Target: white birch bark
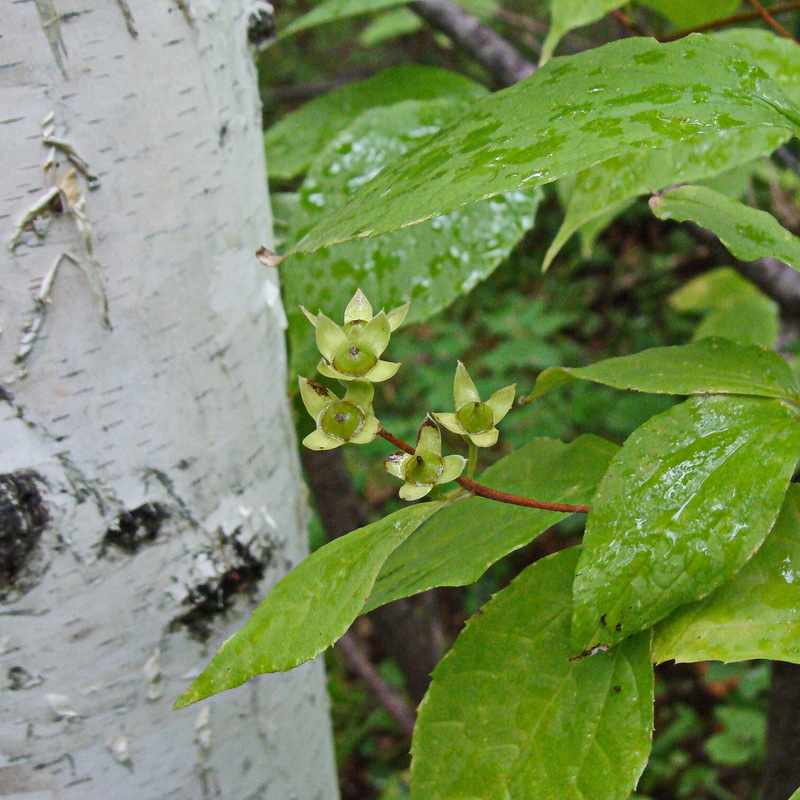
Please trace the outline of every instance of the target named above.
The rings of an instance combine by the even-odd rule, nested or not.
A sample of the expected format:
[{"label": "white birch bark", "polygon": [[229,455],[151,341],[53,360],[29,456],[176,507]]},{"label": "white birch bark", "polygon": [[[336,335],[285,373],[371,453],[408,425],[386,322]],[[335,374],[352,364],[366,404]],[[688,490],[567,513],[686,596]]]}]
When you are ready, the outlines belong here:
[{"label": "white birch bark", "polygon": [[[150,798],[303,800],[336,798],[327,704],[319,663],[282,676],[266,676],[178,713],[171,704],[253,606],[252,594],[235,591],[264,566],[259,596],[305,553],[303,500],[287,401],[281,306],[274,276],[256,262],[253,252],[271,236],[255,75],[246,40],[248,15],[242,0],[55,0],[0,4],[0,457],[0,797],[33,800],[146,800]],[[179,621],[204,598],[209,637],[203,642]],[[38,200],[59,184],[69,202],[65,214]],[[133,553],[114,544],[127,535]],[[230,608],[221,614],[215,605],[227,598]]]}]

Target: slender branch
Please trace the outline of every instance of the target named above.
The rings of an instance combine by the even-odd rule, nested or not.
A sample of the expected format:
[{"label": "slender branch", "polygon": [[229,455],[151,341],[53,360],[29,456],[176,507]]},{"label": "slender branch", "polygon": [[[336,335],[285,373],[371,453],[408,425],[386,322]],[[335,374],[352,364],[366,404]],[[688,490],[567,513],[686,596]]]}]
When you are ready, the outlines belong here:
[{"label": "slender branch", "polygon": [[[472,494],[499,502],[531,508],[564,513],[589,513],[589,507],[584,505],[578,505],[546,502],[519,496],[493,489],[468,478],[462,477],[456,479],[457,483]],[[407,454],[414,454],[414,448],[381,427],[377,434]]]},{"label": "slender branch", "polygon": [[535,66],[521,55],[513,45],[452,0],[417,0],[410,3],[408,7],[419,16],[431,25],[446,34],[461,49],[486,68],[501,86],[507,87],[527,77],[535,71]]},{"label": "slender branch", "polygon": [[[664,43],[683,38],[690,34],[753,20],[761,16],[757,10],[748,12],[740,12],[726,17],[722,17],[693,27],[680,30],[659,37],[659,41]],[[769,13],[773,16],[791,11],[800,8],[800,0],[793,0],[789,2],[777,3],[769,7]]]},{"label": "slender branch", "polygon": [[381,707],[393,718],[404,735],[410,738],[413,732],[416,719],[416,712],[390,684],[380,675],[371,662],[360,640],[351,632],[346,632],[334,646],[343,656],[348,666],[364,683],[371,694]]},{"label": "slender branch", "polygon": [[781,35],[791,40],[796,41],[786,28],[776,21],[766,8],[757,0],[749,0],[750,4],[764,20],[768,25]]}]

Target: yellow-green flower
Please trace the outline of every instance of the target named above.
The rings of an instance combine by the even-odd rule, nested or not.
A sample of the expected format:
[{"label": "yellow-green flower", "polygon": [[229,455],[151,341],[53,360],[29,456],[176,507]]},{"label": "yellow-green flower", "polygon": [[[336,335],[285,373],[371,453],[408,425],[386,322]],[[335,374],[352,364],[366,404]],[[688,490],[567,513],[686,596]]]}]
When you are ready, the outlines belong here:
[{"label": "yellow-green flower", "polygon": [[347,443],[362,444],[370,442],[374,439],[380,426],[372,408],[374,389],[369,382],[362,380],[354,380],[348,384],[345,396],[341,399],[328,389],[316,382],[300,377],[299,384],[301,398],[310,415],[314,418],[317,426],[316,430],[304,438],[303,445],[312,450],[326,450],[333,449]]},{"label": "yellow-green flower", "polygon": [[506,415],[513,404],[515,393],[515,384],[499,389],[485,402],[481,401],[475,385],[461,361],[457,365],[454,382],[454,391],[455,413],[437,413],[433,414],[437,421],[450,431],[466,437],[475,445],[481,447],[489,447],[494,445],[498,438],[499,432],[496,426]]},{"label": "yellow-green flower", "polygon": [[461,475],[467,461],[460,455],[441,456],[441,435],[438,427],[429,415],[425,420],[419,430],[414,454],[398,452],[385,459],[384,466],[389,473],[405,482],[399,492],[401,498],[407,500],[416,500],[428,494],[435,485],[453,481]]},{"label": "yellow-green flower", "polygon": [[399,368],[399,363],[383,361],[380,357],[387,347],[391,332],[397,329],[407,314],[409,302],[387,313],[381,310],[377,315],[373,315],[371,305],[359,288],[348,304],[344,314],[344,324],[339,326],[321,312],[315,316],[301,306],[304,313],[315,327],[317,347],[322,355],[318,368],[323,375],[345,381],[360,379],[373,382],[379,382],[392,378]]}]

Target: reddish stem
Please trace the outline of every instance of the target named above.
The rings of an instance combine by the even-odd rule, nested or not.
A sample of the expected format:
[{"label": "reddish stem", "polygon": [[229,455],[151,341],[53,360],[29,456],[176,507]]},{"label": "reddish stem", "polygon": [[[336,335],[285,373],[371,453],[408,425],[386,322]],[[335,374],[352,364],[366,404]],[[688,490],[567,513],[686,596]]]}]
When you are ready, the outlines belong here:
[{"label": "reddish stem", "polygon": [[775,20],[767,9],[757,0],[749,0],[750,3],[759,15],[764,19],[766,23],[781,35],[791,40],[795,39],[788,30]]},{"label": "reddish stem", "polygon": [[[472,494],[496,501],[520,506],[550,511],[566,513],[589,513],[589,506],[579,505],[546,502],[519,496],[493,489],[468,478],[461,477],[456,479],[457,483]],[[414,448],[381,427],[378,431],[379,435],[399,449],[408,454],[414,454]]]}]

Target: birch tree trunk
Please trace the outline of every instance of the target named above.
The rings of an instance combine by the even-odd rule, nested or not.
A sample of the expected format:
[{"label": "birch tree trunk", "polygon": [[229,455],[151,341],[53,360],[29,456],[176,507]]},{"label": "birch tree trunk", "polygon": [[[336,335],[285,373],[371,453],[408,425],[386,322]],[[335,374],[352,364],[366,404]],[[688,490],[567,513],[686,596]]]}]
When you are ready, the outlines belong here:
[{"label": "birch tree trunk", "polygon": [[274,276],[256,262],[253,252],[271,236],[255,76],[247,41],[249,11],[238,0],[40,0],[0,4],[0,327],[0,796],[34,800],[146,800],[150,798],[307,800],[336,798],[327,705],[320,664],[257,680],[179,713],[171,710],[172,702],[271,585],[305,553],[304,508],[287,401],[282,309]]}]

